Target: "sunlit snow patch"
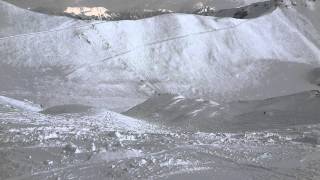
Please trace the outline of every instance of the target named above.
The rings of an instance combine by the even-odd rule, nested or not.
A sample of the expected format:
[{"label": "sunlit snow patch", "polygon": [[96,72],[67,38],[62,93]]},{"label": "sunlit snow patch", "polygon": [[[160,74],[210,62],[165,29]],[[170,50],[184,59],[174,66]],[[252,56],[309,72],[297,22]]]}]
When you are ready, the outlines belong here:
[{"label": "sunlit snow patch", "polygon": [[11,106],[13,108],[21,109],[21,110],[37,112],[41,111],[43,109],[38,105],[34,104],[31,102],[25,101],[21,101],[11,98],[6,97],[4,96],[0,96],[0,104],[8,106]]},{"label": "sunlit snow patch", "polygon": [[109,14],[109,10],[103,7],[69,7],[63,12],[66,14],[68,14],[72,16],[83,17],[91,17],[100,19],[104,18],[107,19],[113,17]]}]

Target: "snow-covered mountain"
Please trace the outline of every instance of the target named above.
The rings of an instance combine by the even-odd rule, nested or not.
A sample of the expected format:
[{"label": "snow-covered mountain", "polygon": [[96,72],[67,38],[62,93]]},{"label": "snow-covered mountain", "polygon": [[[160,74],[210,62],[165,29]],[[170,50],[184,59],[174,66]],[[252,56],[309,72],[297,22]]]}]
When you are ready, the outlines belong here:
[{"label": "snow-covered mountain", "polygon": [[[188,0],[178,2],[169,0],[152,1],[153,7],[145,7],[150,0],[139,0],[125,4],[127,0],[107,1],[80,1],[57,1],[29,0],[23,1],[7,0],[14,3],[31,5],[30,10],[40,8],[42,14],[16,7],[0,0],[0,179],[176,179],[266,179],[305,179],[318,180],[320,176],[320,126],[319,122],[320,44],[320,2],[316,0],[277,0],[273,1],[249,0],[214,0],[203,2]],[[75,13],[72,17],[50,15],[46,8],[61,7],[63,12],[66,7],[75,7],[71,11],[77,12],[80,7],[89,7],[88,11],[80,12],[81,18]],[[123,8],[128,10],[134,5],[141,5],[142,13],[134,10],[121,15],[114,14],[117,3],[124,4]],[[106,12],[113,21],[106,21]],[[173,11],[166,14],[172,4]],[[114,3],[112,7],[107,7],[108,3]],[[151,9],[166,9],[155,11]],[[96,9],[91,7],[104,7]]]},{"label": "snow-covered mountain", "polygon": [[25,1],[17,0],[3,0],[11,3],[23,8],[43,13],[51,14],[60,15],[69,7],[101,7],[105,8],[114,13],[118,12],[119,13],[142,12],[146,10],[154,10],[163,9],[179,13],[189,11],[187,12],[191,12],[202,7],[206,7],[215,8],[216,10],[225,9],[229,9],[242,6],[250,5],[250,4],[263,1],[264,0],[209,0],[205,1],[199,0],[185,0],[181,1],[171,0],[157,0],[153,1],[147,0],[137,0],[133,1],[129,0],[119,0],[115,1],[95,0],[96,1],[88,0],[70,0],[66,1],[62,0],[23,0]]},{"label": "snow-covered mountain", "polygon": [[[291,66],[283,65],[289,72],[292,67],[303,74],[307,74],[311,67],[305,68],[310,65],[318,65],[320,54],[319,45],[320,41],[319,24],[307,19],[318,5],[311,8],[297,6],[277,8],[272,12],[253,19],[241,19],[209,17],[181,14],[170,14],[134,21],[119,21],[115,22],[95,21],[86,22],[63,17],[48,16],[20,9],[1,1],[1,22],[6,26],[1,26],[0,31],[1,36],[0,41],[1,72],[10,76],[1,75],[1,91],[8,95],[14,96],[24,94],[37,102],[46,106],[69,103],[96,104],[122,110],[141,102],[155,93],[168,93],[181,94],[187,97],[206,97],[220,102],[230,101],[240,99],[265,98],[277,95],[283,95],[316,88],[303,79],[294,81],[280,71],[272,71],[280,62],[290,62]],[[276,89],[277,94],[267,89],[266,84],[275,83],[279,85]],[[279,78],[270,77],[270,72],[278,73]],[[44,92],[49,95],[45,98],[41,96]],[[295,63],[304,63],[300,65]]]}]

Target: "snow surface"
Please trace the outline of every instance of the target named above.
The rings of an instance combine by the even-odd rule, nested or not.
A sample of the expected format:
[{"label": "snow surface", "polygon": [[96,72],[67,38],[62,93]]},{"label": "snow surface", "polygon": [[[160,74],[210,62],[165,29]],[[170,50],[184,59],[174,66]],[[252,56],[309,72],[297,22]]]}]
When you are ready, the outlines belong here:
[{"label": "snow surface", "polygon": [[[320,140],[319,113],[318,68],[320,61],[320,48],[319,0],[312,6],[304,0],[294,6],[281,6],[269,13],[261,13],[258,18],[244,19],[209,17],[181,14],[169,14],[133,21],[81,21],[65,17],[51,16],[23,10],[0,0],[0,179],[133,179],[235,179],[319,179],[320,165],[319,145]],[[236,1],[232,6],[245,1]]]},{"label": "snow surface", "polygon": [[157,124],[162,125],[176,129],[180,129],[184,131],[203,132],[232,132],[259,131],[271,129],[283,129],[292,126],[311,124],[316,124],[320,123],[320,114],[318,108],[320,104],[320,91],[308,91],[302,93],[262,100],[248,101],[239,101],[218,105],[209,101],[200,101],[196,99],[177,99],[172,95],[164,95],[156,96],[133,108],[123,114]]},{"label": "snow surface", "polygon": [[[181,94],[187,97],[203,97],[212,99],[219,102],[226,102],[241,99],[267,98],[274,96],[290,94],[317,87],[310,85],[292,88],[296,82],[283,80],[279,85],[277,90],[280,94],[271,93],[273,88],[267,88],[261,84],[268,82],[268,72],[275,67],[271,62],[293,62],[314,65],[318,66],[320,54],[319,47],[319,32],[316,25],[311,22],[305,21],[303,14],[296,17],[294,23],[289,16],[300,13],[293,8],[277,9],[271,13],[254,19],[244,20],[177,14],[164,15],[135,21],[101,22],[80,22],[68,18],[47,16],[25,11],[2,2],[0,6],[4,9],[13,9],[13,13],[6,14],[5,21],[16,19],[25,13],[24,18],[28,18],[28,26],[18,23],[10,24],[1,29],[0,51],[1,65],[7,69],[18,79],[22,79],[28,73],[32,88],[23,87],[22,83],[0,87],[7,95],[14,97],[23,91],[25,95],[45,107],[62,104],[85,104],[97,106],[104,106],[119,111],[125,110],[141,102],[156,93],[166,93]],[[50,22],[50,26],[33,26],[40,21]],[[11,82],[10,77],[0,77],[4,83]],[[53,98],[46,99],[40,95],[45,93]],[[21,35],[23,29],[27,29],[25,35]],[[303,25],[308,31],[301,31]],[[56,93],[61,96],[55,98]],[[29,34],[31,30],[36,33]],[[15,93],[12,89],[20,91]],[[103,99],[102,102],[96,99]]]},{"label": "snow surface", "polygon": [[41,107],[38,106],[31,103],[32,102],[27,102],[21,101],[6,97],[2,96],[0,96],[0,104],[10,106],[21,109],[26,111],[30,111],[37,112],[41,111]]},{"label": "snow surface", "polygon": [[220,133],[190,133],[177,130],[170,132],[162,130],[157,126],[148,124],[140,120],[136,120],[111,112],[104,111],[80,114],[66,114],[58,116],[45,115],[32,112],[23,112],[17,109],[7,107],[0,105],[0,119],[1,125],[0,138],[0,179],[68,179],[72,178],[91,179],[133,179],[178,179],[185,177],[191,179],[195,178],[212,179],[247,179],[255,177],[262,179],[297,179],[307,178],[316,180],[319,176],[319,145],[320,129],[319,125],[304,125],[282,129],[268,130],[257,132]]}]

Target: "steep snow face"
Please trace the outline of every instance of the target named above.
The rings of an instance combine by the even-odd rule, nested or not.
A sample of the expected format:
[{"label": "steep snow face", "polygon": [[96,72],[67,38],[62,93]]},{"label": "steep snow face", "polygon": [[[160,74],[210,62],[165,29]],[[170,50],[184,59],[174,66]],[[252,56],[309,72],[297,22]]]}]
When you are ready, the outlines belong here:
[{"label": "steep snow face", "polygon": [[[296,1],[295,6],[290,6],[285,9],[290,9],[284,12],[290,20],[299,30],[302,33],[311,41],[319,47],[320,45],[319,41],[320,37],[318,32],[320,31],[320,20],[319,22],[318,18],[320,15],[320,4],[319,0],[314,1],[312,0],[307,0],[303,1]],[[296,13],[289,13],[293,11],[293,12],[296,11]],[[302,19],[299,21],[295,20],[297,19]]]},{"label": "steep snow face", "polygon": [[[269,70],[274,68],[274,62],[292,62],[318,65],[320,61],[319,40],[319,32],[312,22],[305,22],[303,14],[299,14],[295,20],[290,20],[288,16],[299,13],[294,9],[277,9],[271,13],[255,19],[242,20],[229,18],[220,18],[178,14],[171,14],[135,21],[104,22],[98,21],[90,22],[78,22],[67,18],[46,16],[21,10],[1,2],[1,7],[7,11],[21,12],[17,14],[11,13],[3,17],[7,21],[18,18],[24,13],[30,14],[26,18],[37,19],[49,22],[53,21],[54,27],[50,26],[46,27],[48,31],[44,31],[44,26],[38,27],[35,22],[24,19],[35,33],[22,35],[21,28],[9,25],[1,29],[0,47],[1,73],[9,73],[11,76],[1,76],[0,80],[7,85],[1,86],[2,93],[13,96],[19,94],[28,97],[46,106],[75,103],[100,105],[123,110],[144,100],[155,93],[170,93],[181,94],[187,97],[205,97],[213,99],[219,102],[241,99],[264,98],[276,95],[270,86],[264,86],[274,80],[279,86],[277,95],[284,95],[316,87],[307,83],[302,75],[298,84],[303,84],[307,86],[295,86],[296,82],[283,74],[277,81],[269,72],[283,72]],[[307,70],[301,64],[301,74],[307,74]],[[15,32],[17,36],[5,37]],[[312,35],[305,30],[301,31],[306,26]]]}]

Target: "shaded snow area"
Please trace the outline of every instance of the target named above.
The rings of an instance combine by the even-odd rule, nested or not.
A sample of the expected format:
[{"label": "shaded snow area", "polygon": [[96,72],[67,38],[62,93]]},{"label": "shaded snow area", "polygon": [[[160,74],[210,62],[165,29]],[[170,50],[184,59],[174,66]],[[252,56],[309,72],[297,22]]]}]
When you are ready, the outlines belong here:
[{"label": "shaded snow area", "polygon": [[[320,2],[316,0],[272,0],[268,1],[252,0],[211,0],[205,2],[189,0],[177,3],[167,0],[160,3],[141,0],[130,3],[126,1],[55,1],[47,0],[47,4],[34,0],[19,1],[7,0],[15,5],[0,0],[0,179],[46,179],[50,180],[79,179],[222,179],[234,180],[261,179],[307,179],[320,180],[320,21]],[[135,7],[141,7],[139,11]]]},{"label": "shaded snow area", "polygon": [[216,103],[200,99],[186,99],[180,96],[162,95],[154,97],[124,113],[124,114],[141,119],[143,119],[171,127],[172,125],[175,129],[180,128],[183,130],[207,132],[226,132],[249,131],[253,131],[279,128],[280,129],[295,125],[308,124],[313,124],[319,122],[320,113],[318,108],[320,104],[320,91],[309,91],[291,95],[263,100],[247,101],[239,101],[217,105]]}]

